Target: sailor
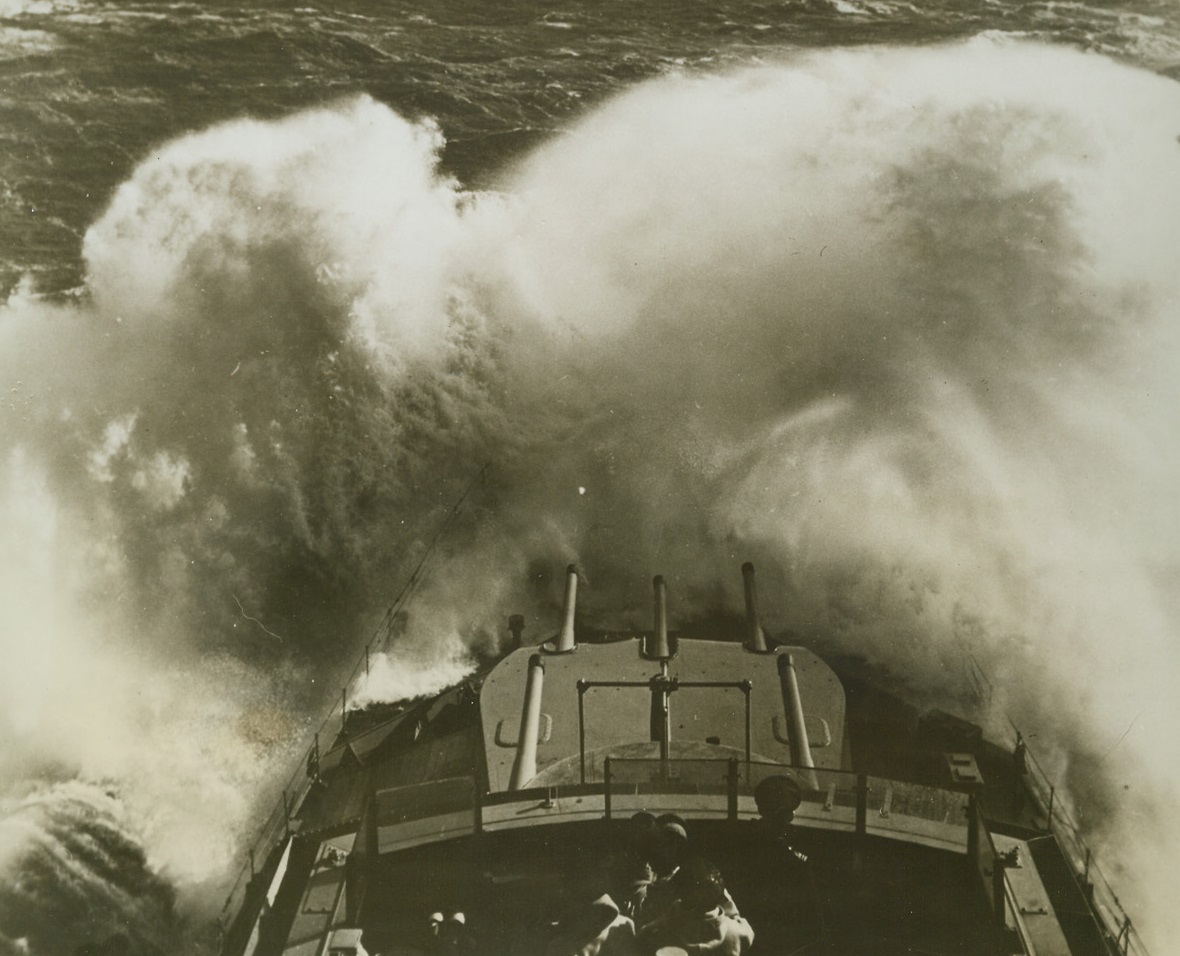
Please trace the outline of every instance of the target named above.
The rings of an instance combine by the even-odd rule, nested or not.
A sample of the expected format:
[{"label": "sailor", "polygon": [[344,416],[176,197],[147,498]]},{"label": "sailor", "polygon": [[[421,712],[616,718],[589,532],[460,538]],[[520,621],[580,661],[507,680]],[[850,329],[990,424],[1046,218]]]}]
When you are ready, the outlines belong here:
[{"label": "sailor", "polygon": [[762,871],[763,879],[754,884],[754,897],[746,901],[752,914],[774,914],[775,918],[762,924],[766,930],[761,945],[773,952],[791,952],[824,936],[824,927],[821,902],[808,856],[793,846],[796,834],[793,824],[795,812],[802,802],[802,791],[796,782],[788,776],[776,775],[763,778],[755,788],[755,800],[760,816],[757,822],[756,843],[767,852],[768,865]]},{"label": "sailor", "polygon": [[627,825],[627,833],[624,838],[624,850],[650,863],[654,858],[656,842],[656,821],[655,814],[643,810],[633,814]]},{"label": "sailor", "polygon": [[[684,819],[675,814],[668,813],[657,818],[653,842],[652,867],[654,879],[644,892],[642,902],[634,916],[638,928],[661,916],[678,899],[679,887],[676,881],[677,875],[690,856],[690,849]],[[732,897],[723,887],[722,907],[727,916],[739,916],[739,911]]]},{"label": "sailor", "polygon": [[638,811],[631,816],[628,826],[628,840],[637,851],[645,853],[649,852],[653,844],[657,825],[656,817],[648,811]]},{"label": "sailor", "polygon": [[800,806],[802,799],[801,789],[794,780],[786,776],[775,775],[763,778],[755,788],[755,802],[759,813],[760,823],[771,840],[780,845],[802,861],[806,862],[806,856],[791,848],[789,841],[794,832],[793,823],[795,810]]},{"label": "sailor", "polygon": [[666,813],[656,819],[653,837],[653,868],[658,879],[666,879],[671,877],[683,862],[688,847],[688,839],[685,821],[676,814]]},{"label": "sailor", "polygon": [[634,920],[645,905],[648,891],[655,880],[655,876],[647,857],[631,849],[626,849],[612,857],[609,865],[608,882],[612,899],[616,901],[620,912]]},{"label": "sailor", "polygon": [[726,912],[728,897],[722,877],[716,866],[702,858],[688,859],[672,878],[677,898],[667,910],[639,931],[640,944],[649,952],[664,947],[678,947],[690,956],[741,956],[748,951],[754,940],[754,930],[742,916]]},{"label": "sailor", "polygon": [[656,820],[650,840],[650,867],[654,877],[645,888],[634,914],[637,926],[641,927],[662,915],[676,899],[677,893],[673,880],[687,855],[688,847],[687,833],[682,819],[673,814],[665,814]]}]

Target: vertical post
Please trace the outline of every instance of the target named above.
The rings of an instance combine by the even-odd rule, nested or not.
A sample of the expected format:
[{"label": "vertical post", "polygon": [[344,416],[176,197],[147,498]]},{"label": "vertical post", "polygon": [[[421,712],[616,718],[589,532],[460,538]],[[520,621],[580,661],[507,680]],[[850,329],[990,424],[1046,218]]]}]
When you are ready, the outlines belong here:
[{"label": "vertical post", "polygon": [[660,758],[663,765],[664,779],[667,779],[667,763],[670,757],[671,730],[670,723],[670,706],[667,659],[661,661],[661,676],[659,696],[660,722],[661,729],[660,740]]},{"label": "vertical post", "polygon": [[479,835],[483,833],[483,792],[481,787],[477,778],[472,778],[473,794],[473,830],[474,834]]},{"label": "vertical post", "polygon": [[532,654],[529,660],[528,672],[517,744],[517,751],[512,770],[509,785],[509,790],[519,790],[536,775],[536,751],[538,746],[544,671],[544,664],[540,654]]},{"label": "vertical post", "polygon": [[731,756],[728,761],[727,776],[727,816],[730,821],[736,821],[738,817],[738,783],[739,775],[737,758]]},{"label": "vertical post", "polygon": [[563,653],[574,650],[576,646],[574,627],[578,578],[576,565],[570,563],[566,570],[566,585],[563,604],[563,616],[561,629],[556,644],[556,652]]},{"label": "vertical post", "polygon": [[604,786],[604,805],[605,819],[609,822],[612,818],[611,769],[611,759],[608,754],[604,759],[603,764]]},{"label": "vertical post", "polygon": [[285,837],[289,837],[291,833],[290,824],[290,810],[287,791],[284,789],[282,793],[282,797],[284,817],[284,827]]},{"label": "vertical post", "polygon": [[739,685],[744,695],[745,711],[745,759],[747,766],[747,780],[749,777],[749,767],[752,757],[752,748],[751,744],[752,726],[751,703],[752,681],[744,678]]},{"label": "vertical post", "polygon": [[584,696],[589,684],[585,679],[579,679],[576,684],[578,696],[579,740],[580,766],[580,783],[586,784],[585,724],[584,715]]},{"label": "vertical post", "polygon": [[1046,829],[1050,832],[1052,832],[1052,826],[1054,809],[1055,793],[1055,786],[1051,784],[1050,791],[1050,796],[1048,805]]},{"label": "vertical post", "polygon": [[367,678],[370,673],[370,646],[366,643],[365,650],[365,672]]},{"label": "vertical post", "polygon": [[254,848],[249,849],[249,860],[251,877],[252,881],[256,877],[255,858]]},{"label": "vertical post", "polygon": [[678,679],[668,677],[668,661],[665,659],[660,661],[660,673],[650,678],[649,683],[651,697],[650,712],[650,739],[659,743],[661,780],[667,781],[669,777],[668,763],[670,758],[671,732],[670,705],[670,694],[678,688]]},{"label": "vertical post", "polygon": [[766,653],[768,649],[764,632],[761,626],[757,597],[754,567],[751,562],[745,562],[742,566],[746,615],[746,634],[745,647],[749,650],[760,653]]},{"label": "vertical post", "polygon": [[868,792],[867,775],[858,773],[856,780],[856,811],[855,828],[858,836],[864,836],[867,832],[867,802]]}]

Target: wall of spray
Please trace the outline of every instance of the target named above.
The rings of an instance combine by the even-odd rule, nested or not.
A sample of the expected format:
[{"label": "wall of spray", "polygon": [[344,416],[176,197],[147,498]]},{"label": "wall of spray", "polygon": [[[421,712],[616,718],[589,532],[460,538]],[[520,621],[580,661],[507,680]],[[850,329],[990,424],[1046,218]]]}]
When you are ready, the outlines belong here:
[{"label": "wall of spray", "polygon": [[[1167,812],[1175,795],[1176,574],[1180,568],[1176,435],[1180,89],[1173,83],[1084,54],[979,41],[946,49],[829,51],[719,75],[674,77],[647,84],[606,105],[507,172],[498,191],[475,195],[437,172],[442,133],[363,98],[275,123],[236,122],[171,143],[144,162],[86,237],[90,298],[69,309],[15,295],[0,316],[0,374],[9,385],[0,477],[1,778],[9,783],[0,864],[15,875],[63,838],[33,806],[99,816],[136,846],[125,868],[172,887],[138,923],[144,945],[197,946],[185,926],[213,912],[238,840],[326,699],[443,514],[485,461],[490,481],[445,542],[390,658],[376,662],[367,698],[394,697],[445,684],[501,638],[507,613],[554,617],[560,589],[529,586],[538,570],[576,560],[588,576],[581,606],[604,625],[647,622],[650,574],[665,573],[683,615],[742,607],[737,565],[755,559],[767,623],[828,647],[862,650],[927,700],[955,699],[954,665],[968,647],[1000,691],[984,721],[1037,727],[1152,941],[1171,938],[1167,862],[1180,837]],[[94,937],[95,918],[44,928],[66,871],[49,866],[36,894],[0,895],[0,932],[41,953]],[[90,867],[88,912],[119,914],[106,869]]]}]

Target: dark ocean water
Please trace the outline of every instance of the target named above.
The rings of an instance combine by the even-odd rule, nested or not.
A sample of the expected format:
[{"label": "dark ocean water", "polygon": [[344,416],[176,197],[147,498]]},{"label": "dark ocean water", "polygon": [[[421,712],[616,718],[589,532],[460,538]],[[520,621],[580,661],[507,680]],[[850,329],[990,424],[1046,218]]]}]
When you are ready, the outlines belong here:
[{"label": "dark ocean water", "polygon": [[[1180,282],[1180,10],[1172,0],[1093,2],[520,3],[134,4],[0,0],[0,617],[0,952],[58,956],[123,933],[128,953],[208,952],[219,908],[255,830],[399,585],[428,552],[433,573],[415,596],[404,637],[349,699],[398,699],[447,684],[498,643],[508,612],[549,621],[561,598],[555,570],[576,559],[585,577],[583,613],[604,626],[643,626],[651,574],[666,573],[680,614],[705,617],[741,608],[732,570],[756,559],[768,621],[818,647],[865,653],[920,702],[964,709],[962,662],[969,656],[990,676],[995,693],[968,714],[1001,738],[1014,720],[1030,732],[1158,954],[1174,936],[1175,799],[1180,557]],[[486,463],[488,477],[434,551],[427,550],[448,511]]]},{"label": "dark ocean water", "polygon": [[488,183],[500,169],[595,104],[641,80],[670,72],[723,68],[781,56],[783,51],[866,44],[928,44],[992,32],[1098,52],[1172,76],[1180,69],[1180,15],[1170,0],[1117,3],[814,1],[773,3],[500,3],[340,3],[328,8],[275,3],[128,4],[7,0],[0,23],[0,53],[3,204],[0,213],[3,283],[9,290],[25,273],[34,276],[38,290],[58,294],[81,285],[80,238],[136,164],[169,139],[233,117],[275,118],[363,91],[407,117],[433,116],[448,138],[442,164],[472,187]]}]

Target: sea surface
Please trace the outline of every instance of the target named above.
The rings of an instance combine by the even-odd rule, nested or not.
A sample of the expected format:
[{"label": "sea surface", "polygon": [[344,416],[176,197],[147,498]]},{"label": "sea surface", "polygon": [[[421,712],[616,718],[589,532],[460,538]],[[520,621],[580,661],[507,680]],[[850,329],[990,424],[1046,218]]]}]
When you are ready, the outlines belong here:
[{"label": "sea surface", "polygon": [[[1057,781],[1153,952],[1164,954],[1180,929],[1174,910],[1180,659],[1180,450],[1180,7],[1172,0],[665,2],[179,3],[0,0],[0,912],[0,955],[212,953],[222,906],[260,823],[342,689],[354,705],[424,694],[460,677],[500,646],[508,613],[524,612],[541,632],[558,612],[563,566],[580,564],[587,622],[643,627],[652,573],[665,573],[680,620],[739,613],[736,567],[755,559],[771,628],[816,647],[863,654],[915,700],[964,712],[1000,740],[1020,725]],[[414,588],[398,633],[362,682],[349,677],[362,646],[409,580]]]},{"label": "sea surface", "polygon": [[647,79],[671,73],[722,69],[780,57],[787,51],[874,44],[925,45],[986,34],[1059,44],[1103,54],[1172,77],[1180,70],[1180,16],[1171,0],[1114,3],[811,0],[781,3],[498,3],[341,3],[326,7],[271,3],[131,4],[5,0],[0,10],[0,70],[3,76],[0,232],[0,278],[9,290],[27,274],[41,293],[60,294],[82,287],[81,236],[110,201],[113,191],[153,149],[178,136],[236,117],[277,118],[363,92],[409,118],[432,117],[447,136],[442,166],[473,188],[490,183],[504,167],[605,99]]}]

